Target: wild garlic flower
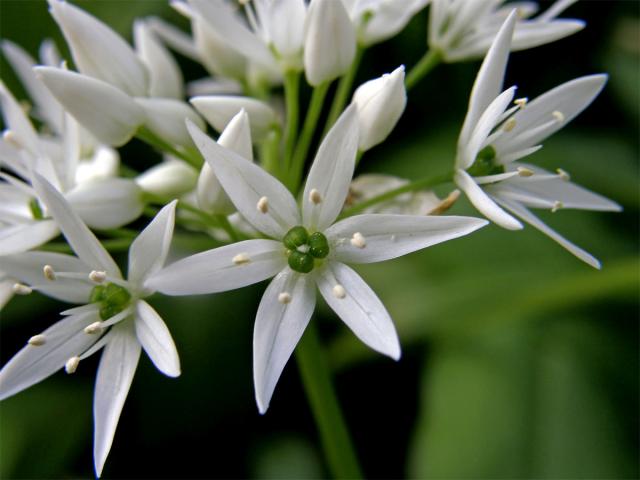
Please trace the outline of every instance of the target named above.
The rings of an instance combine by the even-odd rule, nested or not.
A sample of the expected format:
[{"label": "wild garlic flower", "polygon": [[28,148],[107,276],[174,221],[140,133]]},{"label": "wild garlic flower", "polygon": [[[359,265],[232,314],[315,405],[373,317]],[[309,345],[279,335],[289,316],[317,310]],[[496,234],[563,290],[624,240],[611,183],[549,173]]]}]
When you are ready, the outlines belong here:
[{"label": "wild garlic flower", "polygon": [[80,73],[71,72],[63,68],[47,67],[36,67],[37,73],[47,87],[64,108],[103,143],[114,146],[122,146],[143,126],[173,145],[189,146],[190,139],[184,127],[184,117],[202,125],[202,121],[189,105],[181,101],[183,88],[181,74],[176,63],[162,44],[146,24],[139,22],[135,25],[134,35],[138,52],[134,51],[125,40],[108,26],[83,10],[61,0],[49,0],[51,14],[58,24],[70,48],[74,62]]},{"label": "wild garlic flower", "polygon": [[43,380],[62,368],[68,373],[74,373],[81,361],[103,348],[94,395],[94,456],[96,475],[100,475],[113,440],[118,421],[136,369],[142,347],[160,372],[172,377],[180,375],[180,364],[174,343],[164,322],[158,314],[144,299],[153,293],[144,283],[146,279],[161,268],[166,258],[173,231],[175,201],[164,207],[132,243],[129,252],[129,270],[127,279],[123,278],[118,266],[60,193],[40,175],[35,174],[34,187],[77,256],[43,252],[32,252],[0,257],[0,269],[23,282],[13,286],[17,294],[26,294],[36,290],[59,299],[84,305],[61,312],[64,318],[43,332],[30,338],[26,346],[9,361],[0,372],[0,399],[5,399]]},{"label": "wild garlic flower", "polygon": [[498,205],[500,205],[547,235],[589,265],[599,268],[599,261],[552,230],[531,213],[528,208],[545,208],[554,212],[563,208],[609,211],[620,211],[620,205],[570,182],[568,173],[560,169],[554,174],[517,161],[541,148],[540,142],[560,129],[590,104],[602,89],[606,81],[606,75],[592,75],[579,78],[560,85],[530,102],[525,98],[515,99],[514,106],[510,106],[515,94],[515,86],[500,93],[510,50],[510,43],[516,22],[516,15],[513,11],[500,30],[480,69],[472,90],[468,111],[458,142],[455,182],[479,211],[498,225],[513,230],[522,228],[520,222]]},{"label": "wild garlic flower", "polygon": [[482,57],[487,52],[504,20],[512,9],[516,8],[518,17],[511,46],[512,51],[522,50],[549,43],[573,34],[584,28],[584,22],[580,20],[566,19],[557,19],[556,17],[578,0],[558,0],[542,14],[532,18],[538,8],[534,2],[524,2],[502,5],[505,0],[432,0],[430,6],[429,30],[428,37],[429,48],[440,52],[445,62],[454,62]]},{"label": "wild garlic flower", "polygon": [[255,164],[214,142],[194,125],[188,126],[195,142],[237,209],[254,228],[269,238],[244,241],[190,256],[166,267],[146,281],[148,287],[169,295],[205,294],[230,290],[253,284],[274,276],[260,303],[254,329],[254,378],[258,408],[262,414],[266,411],[278,379],[312,315],[316,301],[316,286],[329,305],[356,335],[371,348],[395,359],[400,357],[399,341],[390,316],[375,294],[359,275],[344,263],[369,263],[392,259],[429,246],[470,233],[486,224],[485,220],[463,217],[437,217],[402,215],[362,215],[350,217],[334,223],[344,205],[354,169],[358,142],[358,124],[355,106],[349,106],[322,142],[308,176],[300,206],[284,185]]}]

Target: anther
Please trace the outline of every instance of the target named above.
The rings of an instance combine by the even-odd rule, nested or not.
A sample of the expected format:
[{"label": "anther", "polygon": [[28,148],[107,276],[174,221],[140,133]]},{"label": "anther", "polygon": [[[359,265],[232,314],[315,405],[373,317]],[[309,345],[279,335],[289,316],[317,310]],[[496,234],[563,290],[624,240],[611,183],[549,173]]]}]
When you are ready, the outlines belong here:
[{"label": "anther", "polygon": [[268,199],[266,196],[262,196],[258,201],[256,206],[258,210],[259,211],[265,215],[268,211]]},{"label": "anther", "polygon": [[529,177],[533,176],[535,172],[532,170],[528,168],[524,167],[518,167],[517,170],[519,176],[524,177]]},{"label": "anther", "polygon": [[28,340],[28,344],[32,346],[41,346],[45,344],[46,342],[46,338],[43,334],[40,334],[33,336]]},{"label": "anther", "polygon": [[310,191],[309,195],[309,199],[312,203],[316,205],[321,203],[323,199],[320,193],[317,189],[316,190],[315,188]]},{"label": "anther", "polygon": [[89,279],[93,282],[98,284],[102,283],[106,280],[107,276],[106,272],[93,270],[94,271],[91,271],[89,275]]},{"label": "anther", "polygon": [[364,236],[359,232],[355,232],[357,233],[354,233],[350,241],[351,245],[353,246],[361,249],[366,247],[366,240]]},{"label": "anther", "polygon": [[515,128],[516,124],[516,120],[514,118],[510,118],[504,122],[503,129],[505,132],[509,132],[513,130]]},{"label": "anther", "polygon": [[337,284],[333,287],[332,292],[335,297],[339,299],[344,299],[346,296],[346,292],[343,286],[339,284]]},{"label": "anther", "polygon": [[250,262],[250,258],[248,254],[246,253],[239,253],[232,258],[232,261],[235,265],[239,265],[246,264]]},{"label": "anther", "polygon": [[102,330],[102,322],[98,321],[97,321],[93,323],[84,328],[84,332],[91,335],[93,334],[100,333]]},{"label": "anther", "polygon": [[560,168],[559,167],[556,171],[559,177],[564,181],[570,181],[570,174],[562,169]]},{"label": "anther", "polygon": [[561,111],[557,111],[557,110],[552,112],[552,115],[556,121],[561,122],[562,122],[565,120],[565,116]]},{"label": "anther", "polygon": [[287,292],[283,292],[278,295],[278,301],[283,304],[288,304],[290,303],[292,298],[290,294]]},{"label": "anther", "polygon": [[13,285],[12,289],[14,294],[19,295],[28,295],[32,293],[33,289],[30,287],[26,285],[19,283],[17,283]]},{"label": "anther", "polygon": [[52,266],[50,265],[44,265],[43,270],[43,274],[46,279],[50,281],[52,281],[56,280],[56,275],[54,270]]},{"label": "anther", "polygon": [[527,105],[528,99],[527,97],[523,97],[514,100],[514,104],[515,104],[521,109],[522,109]]},{"label": "anther", "polygon": [[22,143],[20,141],[17,136],[12,130],[7,129],[3,131],[2,136],[3,140],[5,141],[14,147],[18,149],[22,149],[23,147]]},{"label": "anther", "polygon": [[73,357],[69,358],[65,364],[65,370],[67,374],[71,374],[75,372],[76,371],[80,361],[80,359],[77,355]]},{"label": "anther", "polygon": [[551,209],[551,212],[554,213],[560,209],[564,208],[564,204],[560,201],[555,201]]}]

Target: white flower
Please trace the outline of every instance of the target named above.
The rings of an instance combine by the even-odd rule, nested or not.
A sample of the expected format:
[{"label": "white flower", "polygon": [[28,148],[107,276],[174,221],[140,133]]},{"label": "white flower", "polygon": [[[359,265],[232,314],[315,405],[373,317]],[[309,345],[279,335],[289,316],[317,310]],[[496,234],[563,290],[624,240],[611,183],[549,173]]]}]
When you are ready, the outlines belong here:
[{"label": "white flower", "polygon": [[524,2],[502,5],[505,0],[431,0],[428,41],[430,48],[439,51],[446,62],[454,62],[466,59],[482,57],[489,48],[501,25],[513,8],[517,8],[518,20],[515,28],[511,49],[515,51],[527,49],[555,41],[570,35],[584,28],[584,21],[569,19],[555,19],[559,14],[578,0],[558,0],[545,12],[534,18],[529,19],[537,10],[537,5],[532,2]]},{"label": "white flower", "polygon": [[343,114],[322,142],[310,171],[299,208],[294,198],[284,185],[255,164],[216,144],[194,125],[189,127],[196,144],[218,177],[228,196],[245,219],[270,239],[248,240],[193,255],[166,267],[147,281],[149,287],[170,295],[204,294],[240,288],[275,276],[260,302],[254,332],[254,377],[258,407],[261,413],[266,411],[278,378],[312,315],[316,300],[316,285],[329,305],[363,342],[375,350],[396,359],[400,357],[400,346],[391,318],[371,288],[345,263],[371,263],[398,257],[434,244],[470,233],[486,224],[484,220],[462,217],[435,217],[400,215],[359,215],[334,223],[345,202],[354,168],[358,141],[358,125],[355,106],[350,106]]},{"label": "white flower", "polygon": [[169,155],[165,155],[164,161],[150,168],[135,178],[135,182],[143,191],[167,198],[177,198],[191,191],[195,188],[197,182],[198,176],[197,172],[194,168],[183,161]]},{"label": "white flower", "polygon": [[359,124],[359,151],[365,151],[384,141],[394,128],[405,108],[407,99],[404,83],[404,66],[400,66],[391,73],[369,81],[359,86],[354,92],[352,102],[357,105]]},{"label": "white flower", "polygon": [[306,77],[309,84],[313,86],[335,79],[348,71],[355,57],[356,49],[356,34],[355,29],[342,2],[338,0],[313,0],[310,5],[306,16],[304,51],[304,64]]},{"label": "white flower", "polygon": [[514,11],[501,28],[480,69],[472,91],[467,115],[459,138],[454,180],[478,210],[498,225],[513,230],[522,228],[521,223],[501,208],[498,204],[549,236],[589,265],[599,268],[600,264],[596,259],[549,228],[529,211],[527,207],[549,209],[553,211],[564,208],[610,211],[619,211],[621,207],[614,202],[571,183],[568,174],[561,170],[554,174],[516,161],[540,149],[540,142],[564,126],[592,102],[606,83],[606,75],[592,75],[579,78],[560,85],[530,102],[523,98],[514,100],[515,106],[510,107],[516,89],[512,87],[500,93],[508,58],[511,36],[517,19]]},{"label": "white flower", "polygon": [[397,34],[405,27],[412,17],[426,6],[430,0],[342,0],[357,31],[358,42],[362,47],[367,47],[385,40]]},{"label": "white flower", "polygon": [[166,258],[173,230],[175,202],[165,206],[133,242],[129,250],[129,275],[124,280],[115,262],[55,188],[37,173],[33,184],[78,257],[44,252],[29,252],[12,256],[0,257],[0,268],[27,284],[21,291],[38,290],[64,300],[85,305],[62,312],[64,318],[45,331],[31,338],[26,346],[9,361],[0,372],[0,399],[5,399],[44,379],[64,367],[68,373],[73,373],[81,360],[104,348],[97,375],[94,399],[94,455],[96,474],[100,475],[113,440],[119,417],[136,369],[142,347],[156,367],[166,375],[174,377],[180,375],[180,364],[174,343],[164,321],[144,299],[154,292],[144,285],[145,280],[161,268]]}]

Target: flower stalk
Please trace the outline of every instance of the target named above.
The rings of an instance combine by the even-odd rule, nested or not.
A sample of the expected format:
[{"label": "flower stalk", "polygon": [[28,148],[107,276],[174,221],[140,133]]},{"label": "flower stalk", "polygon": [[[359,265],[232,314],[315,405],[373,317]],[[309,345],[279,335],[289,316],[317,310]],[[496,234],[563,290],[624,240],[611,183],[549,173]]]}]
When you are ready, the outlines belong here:
[{"label": "flower stalk", "polygon": [[442,62],[443,58],[442,53],[438,50],[432,50],[427,51],[414,67],[409,72],[406,77],[405,84],[408,91],[413,87],[433,69]]}]

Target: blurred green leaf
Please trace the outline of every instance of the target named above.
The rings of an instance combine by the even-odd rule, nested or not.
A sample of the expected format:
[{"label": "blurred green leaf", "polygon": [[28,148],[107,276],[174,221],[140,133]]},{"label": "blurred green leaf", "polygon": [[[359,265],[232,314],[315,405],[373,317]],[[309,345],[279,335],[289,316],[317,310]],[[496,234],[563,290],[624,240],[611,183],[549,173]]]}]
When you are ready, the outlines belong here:
[{"label": "blurred green leaf", "polygon": [[262,479],[306,479],[321,478],[325,476],[322,468],[322,464],[316,450],[303,438],[284,433],[276,437],[268,438],[259,445],[255,451],[254,469],[252,477]]}]

